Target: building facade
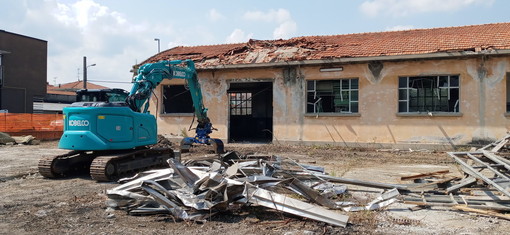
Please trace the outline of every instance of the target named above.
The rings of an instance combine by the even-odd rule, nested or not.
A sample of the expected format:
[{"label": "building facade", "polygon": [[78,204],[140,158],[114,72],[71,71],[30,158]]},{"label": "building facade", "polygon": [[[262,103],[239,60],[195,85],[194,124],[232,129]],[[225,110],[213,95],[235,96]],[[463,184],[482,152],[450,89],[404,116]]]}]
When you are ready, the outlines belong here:
[{"label": "building facade", "polygon": [[[249,41],[248,43],[175,48],[159,53],[143,63],[179,59],[193,59],[199,70],[198,75],[203,91],[205,106],[209,108],[209,116],[215,127],[220,129],[212,135],[228,142],[257,142],[323,144],[404,148],[422,148],[435,147],[454,148],[459,145],[488,142],[505,136],[510,126],[510,84],[506,81],[510,70],[510,23],[491,24],[457,27],[327,36],[298,37],[287,40]],[[151,113],[157,113],[159,133],[166,134],[194,135],[188,128],[193,119],[190,108],[186,109],[186,94],[183,80],[164,80],[155,93],[160,99],[152,99]]]},{"label": "building facade", "polygon": [[46,93],[47,67],[47,42],[39,39],[0,30],[0,109],[12,113],[33,113],[33,101],[42,101]]}]

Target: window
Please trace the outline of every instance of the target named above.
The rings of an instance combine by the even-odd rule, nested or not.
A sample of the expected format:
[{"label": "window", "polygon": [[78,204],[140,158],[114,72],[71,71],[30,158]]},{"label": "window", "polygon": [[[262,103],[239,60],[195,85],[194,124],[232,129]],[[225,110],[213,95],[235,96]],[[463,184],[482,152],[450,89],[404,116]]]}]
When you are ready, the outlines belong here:
[{"label": "window", "polygon": [[244,92],[245,93],[229,93],[230,103],[230,114],[233,115],[241,116],[252,115],[252,93],[248,93]]},{"label": "window", "polygon": [[164,85],[163,88],[163,113],[167,114],[172,113],[193,113],[193,104],[190,91],[183,85]]},{"label": "window", "polygon": [[306,113],[358,113],[358,78],[354,79],[324,80],[315,80],[307,81],[307,104]]},{"label": "window", "polygon": [[430,76],[408,77],[399,77],[399,100],[398,111],[401,113],[424,112],[451,112],[455,113],[459,112],[459,75],[447,75],[443,76]]}]

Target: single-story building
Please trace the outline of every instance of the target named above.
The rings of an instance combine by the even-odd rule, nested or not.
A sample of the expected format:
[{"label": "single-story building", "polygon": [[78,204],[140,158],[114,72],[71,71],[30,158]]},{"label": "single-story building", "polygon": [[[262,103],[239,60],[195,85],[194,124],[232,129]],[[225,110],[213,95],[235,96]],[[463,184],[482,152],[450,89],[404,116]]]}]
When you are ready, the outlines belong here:
[{"label": "single-story building", "polygon": [[[504,137],[510,126],[510,86],[507,80],[510,70],[510,22],[468,26],[323,36],[308,36],[292,38],[287,40],[251,40],[246,43],[201,46],[177,47],[159,53],[140,64],[164,60],[191,59],[195,62],[209,116],[217,131],[212,135],[227,142],[262,142],[316,144],[332,144],[350,146],[369,146],[401,148],[448,147],[472,143],[483,143]],[[160,99],[152,99],[151,113],[156,114],[160,134],[172,133],[193,136],[193,132],[188,129],[193,118],[190,97],[186,95],[185,81],[178,79],[166,80],[156,89],[155,94]]]}]

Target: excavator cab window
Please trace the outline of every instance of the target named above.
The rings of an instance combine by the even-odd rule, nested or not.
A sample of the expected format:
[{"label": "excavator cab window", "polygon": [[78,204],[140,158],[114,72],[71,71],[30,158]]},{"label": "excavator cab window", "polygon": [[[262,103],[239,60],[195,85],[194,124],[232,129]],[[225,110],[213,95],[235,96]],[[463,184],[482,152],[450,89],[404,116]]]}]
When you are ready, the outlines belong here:
[{"label": "excavator cab window", "polygon": [[81,90],[77,90],[77,97],[76,101],[79,102],[125,102],[126,98],[127,97],[129,93],[126,91],[122,89],[85,89]]}]

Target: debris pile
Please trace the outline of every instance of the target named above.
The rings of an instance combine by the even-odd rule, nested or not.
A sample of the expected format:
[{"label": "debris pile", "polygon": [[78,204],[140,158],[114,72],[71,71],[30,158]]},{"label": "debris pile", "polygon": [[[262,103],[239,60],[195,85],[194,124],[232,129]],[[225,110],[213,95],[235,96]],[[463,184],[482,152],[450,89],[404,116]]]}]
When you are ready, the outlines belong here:
[{"label": "debris pile", "polygon": [[334,183],[354,181],[326,175],[323,167],[300,164],[289,158],[274,156],[260,156],[248,155],[242,156],[236,152],[230,152],[219,157],[210,157],[194,160],[190,160],[182,164],[174,159],[168,161],[169,169],[147,171],[132,178],[122,180],[123,184],[106,192],[109,198],[106,204],[111,208],[127,210],[131,215],[142,215],[164,213],[169,213],[175,218],[183,220],[202,221],[217,212],[230,210],[246,206],[259,206],[323,222],[337,226],[346,227],[349,216],[337,212],[342,210],[347,211],[372,210],[381,208],[396,201],[396,197],[400,195],[393,185],[364,182],[360,183],[373,184],[378,188],[393,189],[386,192],[367,205],[360,205],[354,202],[337,201],[340,195],[346,193],[347,186]]},{"label": "debris pile", "polygon": [[448,152],[447,154],[458,164],[464,176],[462,177],[447,176],[448,171],[440,172],[434,172],[407,178],[421,181],[421,186],[413,188],[415,192],[420,190],[418,187],[422,187],[422,193],[418,194],[412,193],[407,194],[403,199],[404,203],[414,204],[420,207],[429,207],[433,206],[450,207],[456,210],[478,213],[505,219],[510,220],[510,216],[499,212],[510,212],[510,160],[506,157],[510,156],[509,146],[510,134],[506,137],[477,150],[465,152]]},{"label": "debris pile", "polygon": [[[342,227],[347,225],[349,217],[339,212],[351,212],[383,209],[396,201],[416,205],[411,211],[432,207],[445,207],[457,210],[482,214],[510,220],[510,216],[503,213],[510,211],[510,159],[510,134],[503,139],[477,150],[466,152],[448,152],[449,156],[458,164],[464,176],[450,174],[450,170],[442,170],[401,177],[401,181],[414,181],[406,184],[391,184],[336,177],[326,174],[323,167],[301,164],[290,158],[260,155],[242,155],[236,152],[230,152],[224,155],[191,160],[181,163],[175,159],[168,160],[170,168],[143,172],[134,177],[121,180],[122,184],[108,191],[107,205],[111,208],[127,210],[130,215],[170,214],[175,219],[190,221],[204,221],[217,212],[234,210],[248,206],[258,206]],[[350,195],[346,195],[347,189],[346,185],[353,185],[371,189],[382,189],[381,194],[367,204],[361,203]]]},{"label": "debris pile", "polygon": [[0,144],[19,144],[32,145],[36,145],[40,144],[40,140],[37,140],[34,136],[30,135],[24,136],[10,136],[9,134],[2,132],[0,132]]}]

